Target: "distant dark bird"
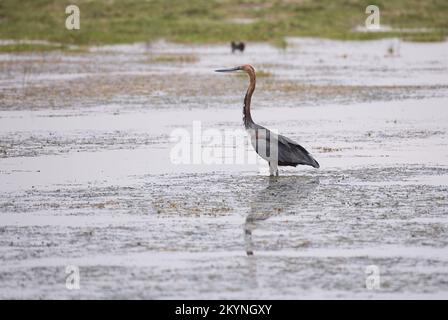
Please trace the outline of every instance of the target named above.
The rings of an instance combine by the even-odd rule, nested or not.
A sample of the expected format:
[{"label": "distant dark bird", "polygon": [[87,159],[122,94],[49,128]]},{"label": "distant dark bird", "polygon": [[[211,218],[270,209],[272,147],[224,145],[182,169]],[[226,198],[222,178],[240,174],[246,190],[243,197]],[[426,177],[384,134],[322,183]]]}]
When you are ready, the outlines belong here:
[{"label": "distant dark bird", "polygon": [[265,128],[255,123],[252,119],[250,109],[252,95],[255,89],[256,81],[255,69],[250,65],[244,65],[242,66],[226,69],[214,70],[217,72],[231,72],[240,70],[246,72],[249,76],[250,82],[244,99],[243,116],[243,121],[246,129],[251,138],[251,143],[258,155],[269,162],[270,176],[278,175],[278,166],[287,166],[308,165],[319,169],[319,164],[308,151],[297,143],[290,139],[281,135],[276,134]]},{"label": "distant dark bird", "polygon": [[244,52],[245,48],[245,43],[243,42],[236,42],[232,41],[231,44],[232,53],[233,53],[237,50],[241,51],[239,52]]}]

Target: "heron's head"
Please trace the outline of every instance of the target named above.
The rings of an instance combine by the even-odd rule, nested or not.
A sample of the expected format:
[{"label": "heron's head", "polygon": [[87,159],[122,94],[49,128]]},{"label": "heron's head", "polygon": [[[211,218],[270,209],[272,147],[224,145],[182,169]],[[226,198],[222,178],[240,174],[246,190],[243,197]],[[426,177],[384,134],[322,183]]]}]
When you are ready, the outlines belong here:
[{"label": "heron's head", "polygon": [[249,74],[255,74],[255,69],[250,65],[246,64],[246,65],[239,66],[232,68],[220,69],[214,71],[216,72],[228,72],[243,71]]}]

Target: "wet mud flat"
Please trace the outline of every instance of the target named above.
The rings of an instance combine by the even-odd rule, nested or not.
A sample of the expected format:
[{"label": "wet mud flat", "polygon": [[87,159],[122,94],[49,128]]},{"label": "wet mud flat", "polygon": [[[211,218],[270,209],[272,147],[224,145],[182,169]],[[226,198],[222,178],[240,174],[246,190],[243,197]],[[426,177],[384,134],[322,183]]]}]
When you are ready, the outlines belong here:
[{"label": "wet mud flat", "polygon": [[[93,48],[87,53],[67,54],[60,53],[0,55],[0,298],[147,298],[154,299],[177,298],[448,298],[448,113],[447,44],[400,44],[400,55],[388,56],[389,41],[344,42],[309,39],[289,39],[290,45],[285,51],[256,43],[243,55],[231,55],[225,46],[189,46],[161,43]],[[253,120],[298,141],[316,157],[322,168],[285,168],[279,178],[268,178],[266,165],[173,164],[169,156],[174,144],[169,135],[177,128],[191,130],[193,121],[201,121],[203,129],[241,130],[241,106],[247,78],[213,74],[212,69],[251,62],[261,73],[253,101]],[[80,268],[80,290],[67,290],[65,269],[69,264]],[[380,273],[380,289],[366,289],[367,267],[376,266]]]}]

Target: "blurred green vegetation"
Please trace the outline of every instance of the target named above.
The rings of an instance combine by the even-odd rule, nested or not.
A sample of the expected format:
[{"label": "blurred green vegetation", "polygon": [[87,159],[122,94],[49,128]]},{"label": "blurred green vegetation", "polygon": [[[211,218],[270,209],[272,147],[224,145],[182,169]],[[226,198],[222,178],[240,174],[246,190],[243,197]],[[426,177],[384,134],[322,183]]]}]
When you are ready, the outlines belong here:
[{"label": "blurred green vegetation", "polygon": [[[160,38],[180,42],[211,43],[235,40],[254,41],[268,41],[279,46],[284,46],[283,36],[308,36],[338,39],[369,39],[385,37],[400,37],[412,41],[439,41],[445,39],[448,29],[448,0],[374,0],[381,10],[381,24],[397,28],[404,28],[418,30],[410,32],[353,32],[354,27],[363,26],[366,18],[365,9],[373,1],[369,0],[233,0],[74,0],[67,1],[56,0],[0,0],[0,39],[17,39],[46,40],[66,44],[86,45],[122,43],[154,40]],[[79,6],[81,14],[81,29],[70,31],[65,28],[65,7],[70,4],[75,4]],[[419,27],[427,30],[418,31]]]}]

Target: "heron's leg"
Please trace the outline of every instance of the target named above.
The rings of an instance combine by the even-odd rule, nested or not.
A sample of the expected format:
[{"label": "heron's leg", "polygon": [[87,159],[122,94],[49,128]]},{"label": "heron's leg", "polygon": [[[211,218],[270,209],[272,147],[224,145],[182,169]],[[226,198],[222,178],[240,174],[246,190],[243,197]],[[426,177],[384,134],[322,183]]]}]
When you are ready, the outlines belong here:
[{"label": "heron's leg", "polygon": [[278,173],[278,167],[277,162],[271,161],[269,163],[270,176],[276,176],[280,175]]}]

